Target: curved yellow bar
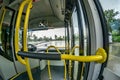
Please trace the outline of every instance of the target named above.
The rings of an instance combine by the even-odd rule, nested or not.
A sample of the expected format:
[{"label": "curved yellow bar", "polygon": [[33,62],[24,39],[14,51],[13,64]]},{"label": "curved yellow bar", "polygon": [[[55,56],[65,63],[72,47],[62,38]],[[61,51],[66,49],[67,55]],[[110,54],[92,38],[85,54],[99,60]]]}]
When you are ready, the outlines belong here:
[{"label": "curved yellow bar", "polygon": [[71,52],[71,55],[77,47],[78,49],[79,47],[79,46],[74,46]]},{"label": "curved yellow bar", "polygon": [[[29,4],[28,2],[28,7],[27,7],[25,19],[23,31],[23,51],[28,51],[27,44],[27,36],[28,24],[30,12],[30,10],[32,6],[32,0],[30,0]],[[27,58],[25,58],[26,66],[27,72],[30,80],[34,80],[33,79],[30,66],[29,61],[29,59]]]},{"label": "curved yellow bar", "polygon": [[[69,76],[70,80],[71,80],[72,76],[71,78],[72,74],[71,75],[72,70],[71,72],[72,66],[72,62],[73,61],[69,60]],[[72,55],[73,54],[75,49],[80,47],[78,46],[74,46],[71,51],[69,55]]]},{"label": "curved yellow bar", "polygon": [[78,56],[70,55],[62,54],[61,57],[61,59],[70,60],[83,62],[87,62],[98,61],[103,59],[103,57],[99,55],[91,56]]},{"label": "curved yellow bar", "polygon": [[3,21],[6,11],[6,10],[3,6],[2,8],[2,12],[3,10],[2,16],[0,20],[0,32],[2,29],[1,30],[2,26]]},{"label": "curved yellow bar", "polygon": [[2,27],[2,25],[4,18],[6,11],[5,7],[1,7],[3,8],[1,9],[3,13],[2,13],[0,21],[0,41],[1,39]]},{"label": "curved yellow bar", "polygon": [[96,55],[90,56],[79,56],[69,55],[63,54],[61,55],[61,59],[65,60],[63,59],[67,60],[70,60],[84,62],[94,62],[95,61],[101,63],[105,62],[107,57],[105,50],[101,48],[99,48],[96,53]]},{"label": "curved yellow bar", "polygon": [[19,56],[17,54],[19,50],[19,32],[21,19],[22,13],[25,5],[26,5],[28,1],[27,2],[26,0],[22,2],[20,6],[17,18],[16,22],[15,35],[15,39],[14,37],[15,41],[15,44],[14,42],[15,46],[15,50],[16,56],[19,62],[20,62],[25,65],[26,63],[24,59],[23,59]]},{"label": "curved yellow bar", "polygon": [[47,50],[46,48],[47,53],[50,48],[55,48],[58,53],[61,54],[60,50],[56,47],[52,45],[50,46],[48,46]]},{"label": "curved yellow bar", "polygon": [[19,50],[19,36],[20,24],[23,10],[25,6],[25,5],[29,4],[28,5],[25,18],[24,27],[24,35],[23,39],[24,37],[23,46],[23,50],[26,51],[27,51],[27,37],[26,39],[27,35],[28,23],[30,11],[30,9],[32,5],[32,0],[24,0],[21,4],[19,10],[16,22],[15,35],[15,50],[16,56],[19,62],[20,62],[25,65],[27,70],[28,74],[30,80],[33,80],[33,77],[32,76],[30,67],[28,58],[23,59],[19,56],[17,54]]},{"label": "curved yellow bar", "polygon": [[95,62],[101,63],[104,63],[105,62],[107,58],[107,54],[105,50],[103,48],[99,48],[96,52],[96,55],[98,55],[102,56],[102,59]]},{"label": "curved yellow bar", "polygon": [[[50,61],[48,59],[48,68],[49,80],[52,80],[52,77],[50,69]],[[48,50],[51,48],[55,48],[59,54],[61,54],[60,50],[56,47],[51,45],[52,46],[49,46],[46,50],[48,54]],[[64,59],[64,80],[68,80],[66,78],[66,72],[67,68],[66,70],[67,66],[66,68],[66,63]]]}]

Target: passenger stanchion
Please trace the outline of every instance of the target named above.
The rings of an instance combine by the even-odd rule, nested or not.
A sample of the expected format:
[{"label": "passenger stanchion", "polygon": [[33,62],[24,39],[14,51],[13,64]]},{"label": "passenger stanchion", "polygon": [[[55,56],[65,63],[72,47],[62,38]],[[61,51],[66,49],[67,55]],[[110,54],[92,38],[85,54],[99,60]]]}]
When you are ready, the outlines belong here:
[{"label": "passenger stanchion", "polygon": [[[69,79],[71,80],[72,76],[71,78],[72,74],[71,75],[72,70],[71,72],[72,66],[72,60],[69,60]],[[71,50],[69,55],[73,55],[74,52],[76,48],[79,48],[79,46],[74,46],[72,50]]]},{"label": "passenger stanchion", "polygon": [[[52,80],[52,77],[50,69],[50,61],[48,59],[48,70],[49,80]],[[56,47],[54,46],[48,46],[47,50],[46,48],[47,54],[50,48],[55,48],[58,53],[61,54],[60,50]],[[64,59],[64,80],[66,80],[66,69],[67,71],[66,67],[66,63]]]},{"label": "passenger stanchion", "polygon": [[3,20],[5,15],[6,11],[5,7],[2,7],[1,11],[2,10],[1,20],[0,18],[0,39],[1,39],[2,27]]},{"label": "passenger stanchion", "polygon": [[[46,60],[69,60],[83,62],[93,62],[104,63],[106,61],[107,57],[107,55],[104,49],[102,48],[98,48],[97,53],[96,51],[96,55],[86,56],[77,56],[66,54],[49,54],[45,53],[47,54],[43,53],[37,53],[23,52],[19,51],[21,52],[18,52],[18,55],[22,57],[26,57],[31,58],[39,59],[43,60],[41,59]],[[49,70],[50,76],[49,75],[50,78],[50,80],[53,78],[50,77],[51,75],[50,68],[49,66]],[[48,50],[50,47],[47,49]],[[49,64],[50,66],[50,63]]]},{"label": "passenger stanchion", "polygon": [[104,49],[102,48],[98,48],[97,53],[96,51],[96,55],[88,56],[77,56],[64,54],[61,55],[61,59],[64,60],[70,60],[82,62],[95,62],[102,63],[106,61],[107,57],[107,55]]},{"label": "passenger stanchion", "polygon": [[27,35],[28,23],[29,18],[30,10],[32,6],[32,0],[23,0],[23,1],[20,6],[19,9],[17,18],[16,22],[15,35],[15,41],[14,39],[15,43],[14,41],[15,45],[15,50],[16,56],[19,62],[20,62],[26,66],[26,68],[29,78],[29,80],[33,80],[33,79],[30,67],[29,62],[29,60],[26,56],[25,59],[22,59],[21,56],[18,56],[18,51],[20,50],[19,47],[19,38],[20,24],[23,10],[24,10],[25,5],[28,5],[26,9],[26,13],[24,25],[24,29],[23,30],[24,32],[23,39],[24,37],[23,42],[23,51],[28,51],[27,48],[27,37],[26,39]]}]

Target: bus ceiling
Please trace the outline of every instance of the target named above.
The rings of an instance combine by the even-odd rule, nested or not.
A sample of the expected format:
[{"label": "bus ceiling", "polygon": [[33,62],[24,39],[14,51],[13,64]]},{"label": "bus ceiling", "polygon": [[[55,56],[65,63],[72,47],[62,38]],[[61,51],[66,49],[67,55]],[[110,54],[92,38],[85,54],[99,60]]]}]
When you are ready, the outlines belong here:
[{"label": "bus ceiling", "polygon": [[[65,12],[66,4],[67,3],[71,3],[69,2],[73,0],[33,0],[33,8],[32,6],[31,11],[29,19],[29,28],[37,28],[38,26],[41,22],[46,22],[44,23],[48,25],[46,26],[53,27],[57,28],[64,27]],[[18,10],[20,3],[24,0],[3,0],[3,4],[8,5],[10,6],[8,7],[14,8],[12,9]],[[70,7],[70,4],[69,5]]]}]

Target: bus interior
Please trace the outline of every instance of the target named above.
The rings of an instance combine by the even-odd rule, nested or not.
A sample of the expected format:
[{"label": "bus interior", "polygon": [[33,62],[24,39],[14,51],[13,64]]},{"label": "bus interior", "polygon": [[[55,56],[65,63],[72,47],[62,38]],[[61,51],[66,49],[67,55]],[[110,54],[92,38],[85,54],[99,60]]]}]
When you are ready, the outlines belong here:
[{"label": "bus interior", "polygon": [[109,56],[109,38],[108,34],[109,32],[107,23],[104,14],[103,9],[99,0],[0,0],[0,80],[120,80],[119,76],[118,76],[106,69]]}]

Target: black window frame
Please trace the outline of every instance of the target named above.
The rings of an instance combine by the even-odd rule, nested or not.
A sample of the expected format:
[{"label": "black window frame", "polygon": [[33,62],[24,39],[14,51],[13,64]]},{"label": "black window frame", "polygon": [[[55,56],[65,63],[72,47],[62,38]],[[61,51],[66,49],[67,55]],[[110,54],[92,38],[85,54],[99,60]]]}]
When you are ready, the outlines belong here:
[{"label": "black window frame", "polygon": [[[12,16],[11,16],[10,25],[9,26],[10,28],[9,34],[10,36],[9,37],[10,38],[9,41],[8,41],[10,45],[8,46],[10,49],[9,49],[12,56],[11,56],[7,54],[7,51],[6,50],[8,50],[6,47],[4,51],[2,49],[0,49],[1,53],[1,55],[7,59],[13,62],[14,61],[14,55],[12,51],[13,44],[12,44],[13,42],[12,42],[13,40],[12,40],[12,36],[14,35],[12,33],[13,33],[13,27],[15,26],[13,25],[14,17],[15,16],[15,10],[7,6],[3,7],[8,10],[12,11]],[[5,42],[6,45],[6,42]],[[2,40],[2,39],[1,39]],[[2,41],[1,42],[2,42]]]},{"label": "black window frame", "polygon": [[[107,54],[107,57],[108,55],[109,57],[109,37],[108,36],[109,32],[108,34],[109,31],[106,19],[105,20],[105,16],[101,5],[99,1],[100,0],[93,0],[95,4],[98,11],[98,13],[100,17],[101,24],[103,32],[103,47],[105,50]],[[108,58],[108,57],[107,58],[106,62],[103,63],[101,67],[100,73],[99,74],[98,79],[102,80],[104,78],[103,75],[104,68],[107,66]]]}]

